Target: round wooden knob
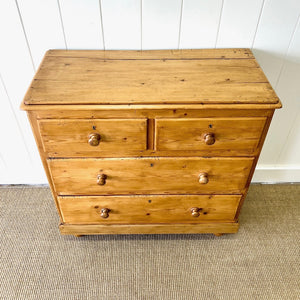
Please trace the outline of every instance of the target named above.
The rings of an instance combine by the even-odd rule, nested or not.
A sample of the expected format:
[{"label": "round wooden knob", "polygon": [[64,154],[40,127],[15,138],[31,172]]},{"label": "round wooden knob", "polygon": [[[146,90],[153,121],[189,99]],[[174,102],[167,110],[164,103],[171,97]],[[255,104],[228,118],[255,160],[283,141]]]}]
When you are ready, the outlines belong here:
[{"label": "round wooden knob", "polygon": [[98,146],[100,142],[101,138],[100,134],[96,133],[91,133],[88,138],[89,138],[88,141],[88,143],[92,146]]},{"label": "round wooden knob", "polygon": [[207,184],[209,182],[208,175],[207,173],[200,173],[199,176],[199,183],[202,184]]},{"label": "round wooden knob", "polygon": [[107,175],[105,174],[99,174],[97,177],[97,184],[100,185],[105,185],[106,183]]},{"label": "round wooden knob", "polygon": [[214,133],[208,133],[204,135],[204,140],[207,146],[208,145],[213,145],[215,142],[215,138]]},{"label": "round wooden knob", "polygon": [[109,212],[111,211],[107,208],[102,208],[100,212],[101,212],[100,216],[103,218],[108,218],[109,216]]},{"label": "round wooden knob", "polygon": [[199,217],[200,213],[200,209],[198,207],[195,207],[191,208],[191,215],[194,217]]}]

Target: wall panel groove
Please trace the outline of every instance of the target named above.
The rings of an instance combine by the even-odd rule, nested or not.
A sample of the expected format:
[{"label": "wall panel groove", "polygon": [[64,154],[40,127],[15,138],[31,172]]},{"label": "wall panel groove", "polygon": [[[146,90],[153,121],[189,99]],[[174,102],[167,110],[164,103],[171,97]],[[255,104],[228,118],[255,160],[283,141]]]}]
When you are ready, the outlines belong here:
[{"label": "wall panel groove", "polygon": [[178,46],[178,41],[180,16],[181,0],[143,0],[143,26],[142,30],[143,38],[143,42],[142,49],[176,49]]},{"label": "wall panel groove", "polygon": [[221,22],[223,13],[224,5],[224,1],[226,0],[222,0],[222,3],[219,17],[218,26],[217,32],[215,40],[215,47],[216,49],[217,45],[219,37]]},{"label": "wall panel groove", "polygon": [[105,44],[105,37],[104,33],[103,20],[102,7],[101,0],[99,0],[99,6],[100,22],[101,28],[102,38],[103,50],[105,50],[106,49]]},{"label": "wall panel groove", "polygon": [[[4,102],[3,96],[4,98],[4,92],[6,95],[8,104],[5,110],[6,113],[9,109],[11,111],[12,121],[15,122],[19,134],[23,144],[24,144],[25,152],[28,156],[28,160],[32,163],[34,159],[35,158],[31,157],[30,151],[26,142],[22,129],[21,125],[18,119],[11,101],[9,96],[4,82],[2,76],[0,72],[0,81],[2,85],[2,91],[3,89],[2,95],[2,99]],[[3,106],[5,107],[2,101],[2,108]],[[2,123],[4,118],[4,116],[2,119]]]},{"label": "wall panel groove", "polygon": [[62,28],[63,38],[64,38],[65,48],[68,49],[66,40],[66,36],[64,26],[62,15],[61,10],[60,2],[59,1],[61,0],[57,0],[57,4],[59,12],[60,23]]},{"label": "wall panel groove", "polygon": [[255,28],[255,32],[253,38],[251,46],[251,49],[253,49],[253,47],[256,37],[259,25],[261,21],[261,17],[265,6],[265,1],[267,0],[263,0],[260,11],[257,23]]},{"label": "wall panel groove", "polygon": [[[0,67],[2,79],[0,83],[0,92],[1,106],[0,110],[1,134],[1,141],[5,141],[1,146],[1,154],[7,165],[5,174],[0,174],[1,178],[1,183],[32,183],[45,182],[45,177],[30,126],[25,113],[19,110],[20,103],[28,87],[34,73],[32,62],[17,8],[15,1],[0,1],[0,33],[1,41],[5,47],[0,47]],[[31,43],[29,48],[33,48]],[[24,16],[22,18],[24,22]]]},{"label": "wall panel groove", "polygon": [[181,0],[180,16],[179,27],[178,33],[179,31],[178,40],[178,45],[177,49],[181,48],[180,47],[181,35],[182,19],[183,11],[184,0]]},{"label": "wall panel groove", "polygon": [[63,27],[61,21],[58,0],[45,0],[41,1],[37,0],[21,0],[23,1],[18,1],[19,9],[24,28],[31,52],[35,67],[38,68],[39,65],[46,51],[51,48],[66,49]]},{"label": "wall panel groove", "polygon": [[143,13],[143,0],[140,0],[140,29],[141,27],[140,36],[140,50],[142,50],[143,40],[143,17],[142,19]]},{"label": "wall panel groove", "polygon": [[281,64],[280,70],[274,87],[276,91],[276,89],[277,87],[282,74],[283,69],[285,65],[285,61],[287,60],[289,51],[295,36],[296,31],[299,25],[300,18],[300,14],[299,13],[298,19],[296,23],[290,38],[287,49],[286,50],[283,58]]},{"label": "wall panel groove", "polygon": [[[290,0],[283,3],[277,0],[266,0],[266,5],[262,14],[261,23],[258,29],[257,38],[254,44],[254,53],[279,97],[281,98],[284,107],[276,112],[260,158],[259,163],[263,165],[270,164],[276,164],[282,151],[285,146],[286,138],[291,129],[293,120],[295,119],[300,96],[299,81],[300,72],[299,65],[300,59],[299,22],[300,2]],[[282,16],[284,10],[286,14]],[[269,43],[265,40],[269,38]],[[293,56],[297,58],[293,60]]]},{"label": "wall panel groove", "polygon": [[[217,48],[225,48],[229,47],[250,48],[252,44],[256,29],[256,25],[258,22],[263,0],[242,1],[238,0],[225,0],[223,5],[222,16],[220,20],[220,28],[219,30],[217,44],[216,43]],[[231,13],[234,11],[236,13]]]},{"label": "wall panel groove", "polygon": [[103,28],[105,39],[105,49],[130,49],[139,50],[141,46],[141,15],[140,0],[129,0],[125,2],[122,0],[102,0],[102,20]]},{"label": "wall panel groove", "polygon": [[[46,50],[53,49],[170,49],[232,47],[251,47],[257,59],[283,103],[283,109],[276,111],[259,162],[256,179],[263,181],[270,179],[289,180],[296,176],[295,180],[300,181],[300,158],[299,154],[300,140],[300,22],[300,0],[256,0],[250,1],[228,0],[98,0],[16,0],[14,1],[0,1],[0,36],[3,47],[0,47],[0,120],[2,140],[10,140],[12,135],[17,138],[17,147],[13,147],[11,143],[0,144],[0,183],[45,183],[46,179],[40,161],[33,136],[25,113],[19,110],[19,105],[34,74]],[[12,172],[19,167],[19,173]],[[272,171],[276,176],[271,177]],[[17,152],[19,157],[15,159]]]},{"label": "wall panel groove", "polygon": [[222,0],[213,0],[209,1],[205,0],[184,0],[183,4],[182,13],[181,27],[180,44],[180,48],[214,48],[215,46],[222,4]]},{"label": "wall panel groove", "polygon": [[35,72],[37,67],[35,65],[30,47],[27,36],[24,26],[24,25],[20,11],[19,7],[18,2],[19,1],[15,0],[16,5],[19,17],[22,27],[23,33],[24,33],[24,37],[26,41],[26,44],[30,55],[31,61]]},{"label": "wall panel groove", "polygon": [[65,35],[67,47],[69,49],[104,49],[103,44],[102,30],[101,21],[101,15],[99,15],[99,11],[101,8],[99,0],[91,0],[87,1],[83,0],[64,0],[59,2]]}]

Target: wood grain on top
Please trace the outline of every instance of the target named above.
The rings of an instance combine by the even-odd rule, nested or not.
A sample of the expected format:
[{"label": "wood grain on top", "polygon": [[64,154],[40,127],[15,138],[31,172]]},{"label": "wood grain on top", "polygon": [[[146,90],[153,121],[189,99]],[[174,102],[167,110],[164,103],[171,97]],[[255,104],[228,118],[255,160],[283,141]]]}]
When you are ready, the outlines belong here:
[{"label": "wood grain on top", "polygon": [[51,50],[47,52],[24,99],[24,105],[35,104],[149,104],[231,104],[235,103],[246,104],[276,104],[279,100],[249,49],[204,49],[202,50],[109,51],[87,50]]}]

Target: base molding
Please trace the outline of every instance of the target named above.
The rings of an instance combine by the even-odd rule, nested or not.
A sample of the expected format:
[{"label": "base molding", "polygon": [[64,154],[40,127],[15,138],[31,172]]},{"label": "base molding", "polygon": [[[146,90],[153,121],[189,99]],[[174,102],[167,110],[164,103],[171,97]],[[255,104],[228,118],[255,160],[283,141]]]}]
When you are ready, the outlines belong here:
[{"label": "base molding", "polygon": [[300,182],[300,166],[298,165],[293,166],[287,165],[274,165],[276,166],[268,165],[258,165],[256,168],[252,181],[252,183],[279,183],[296,182]]},{"label": "base molding", "polygon": [[60,233],[66,235],[93,235],[100,234],[98,235],[107,234],[168,234],[207,233],[219,234],[226,233],[236,233],[239,228],[239,222],[226,222],[222,223],[218,222],[219,223],[209,223],[187,224],[137,224],[119,225],[113,224],[109,225],[95,224],[91,225],[89,224],[85,225],[73,224],[65,224],[63,223],[59,225]]}]

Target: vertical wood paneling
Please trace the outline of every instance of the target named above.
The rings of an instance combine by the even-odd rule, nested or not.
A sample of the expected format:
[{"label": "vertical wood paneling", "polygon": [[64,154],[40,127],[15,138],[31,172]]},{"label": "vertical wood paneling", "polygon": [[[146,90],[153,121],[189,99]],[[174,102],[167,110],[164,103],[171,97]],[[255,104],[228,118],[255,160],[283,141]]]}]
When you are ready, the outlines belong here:
[{"label": "vertical wood paneling", "polygon": [[66,39],[68,49],[103,49],[103,40],[101,24],[101,19],[99,1],[97,0],[59,0],[60,5],[63,23]]},{"label": "vertical wood paneling", "polygon": [[223,10],[222,12],[219,32],[216,46],[219,48],[234,47],[251,47],[254,36],[255,35],[256,27],[260,14],[263,0],[242,1],[240,0],[224,0]]},{"label": "vertical wood paneling", "polygon": [[[5,182],[5,180],[6,168],[7,170],[6,165],[1,153],[1,148],[0,151],[0,184],[6,183]],[[11,180],[10,177],[9,180]]]},{"label": "vertical wood paneling", "polygon": [[[287,141],[287,136],[288,136],[294,121],[299,105],[300,86],[299,83],[300,70],[299,65],[286,62],[281,73],[280,79],[278,83],[276,91],[283,103],[283,109],[276,111],[268,133],[264,147],[258,164],[274,164],[278,161],[280,154],[283,150]],[[295,159],[291,157],[290,160]]]},{"label": "vertical wood paneling", "polygon": [[[10,105],[10,101],[7,95],[1,79],[0,77],[0,97],[1,101],[0,118],[1,125],[0,136],[1,143],[0,150],[0,155],[1,159],[0,164],[0,183],[20,183],[45,182],[45,176],[40,168],[41,173],[32,164],[29,158],[27,150],[22,137],[22,134],[15,119],[15,115]],[[39,161],[37,158],[37,165]]]},{"label": "vertical wood paneling", "polygon": [[141,50],[141,0],[130,0],[126,1],[120,0],[102,0],[102,13],[103,29],[105,40],[105,49],[132,49]]},{"label": "vertical wood paneling", "polygon": [[[22,158],[22,162],[19,166],[21,174],[22,168],[26,168],[27,172],[30,171],[27,177],[33,176],[37,179],[43,172],[35,143],[28,120],[25,113],[19,110],[20,103],[28,87],[34,73],[31,57],[28,48],[16,4],[14,1],[0,1],[0,31],[1,43],[6,46],[0,47],[0,70],[5,90],[9,97],[10,105],[5,105],[4,100],[1,103],[1,108],[4,112],[4,117],[6,114],[10,115],[10,119],[17,127],[20,132],[16,132],[16,127],[5,121],[6,118],[0,119],[1,131],[6,131],[10,133],[8,139],[3,139],[2,142],[7,143],[10,147],[10,152],[6,152],[10,155],[11,159],[6,158],[7,166],[9,169],[14,158],[18,153]],[[19,142],[24,144],[23,151],[14,146],[14,134]],[[12,115],[8,110],[9,106],[12,109]],[[16,180],[13,176],[11,180]],[[17,172],[15,168],[13,172]]]},{"label": "vertical wood paneling", "polygon": [[25,31],[32,55],[35,66],[37,68],[45,52],[51,48],[64,49],[66,45],[64,39],[63,31],[60,18],[57,0],[45,0],[41,1],[37,0],[18,0],[18,4]]},{"label": "vertical wood paneling", "polygon": [[179,35],[181,15],[181,8],[182,0],[143,0],[142,5],[142,49],[177,49],[179,41]]},{"label": "vertical wood paneling", "polygon": [[[24,176],[26,171],[31,169],[30,162],[27,151],[20,132],[15,120],[14,114],[10,106],[9,99],[7,96],[2,80],[0,80],[0,94],[1,104],[0,115],[1,125],[5,123],[5,127],[2,127],[0,131],[0,138],[1,142],[0,153],[3,163],[1,165],[0,182],[5,183],[7,179],[5,178],[9,178],[13,180],[20,180]],[[12,140],[15,148],[12,147]],[[14,172],[17,174],[12,174]],[[9,128],[9,130],[5,129]]]},{"label": "vertical wood paneling", "polygon": [[[281,120],[288,120],[281,127],[277,126],[276,130],[278,131],[277,135],[277,138],[283,146],[279,157],[277,163],[282,164],[300,165],[300,20],[299,18],[296,30],[291,43],[285,60],[285,64],[282,71],[280,80],[277,87],[283,90],[285,105],[278,115],[278,123]],[[280,140],[278,136],[283,136]]]},{"label": "vertical wood paneling", "polygon": [[0,34],[2,46],[0,48],[0,70],[8,92],[13,105],[14,109],[18,110],[21,101],[34,73],[33,67],[29,51],[27,46],[26,41],[15,3],[12,1],[0,1]]},{"label": "vertical wood paneling", "polygon": [[[282,165],[285,165],[300,166],[300,109],[298,109],[294,122],[292,123],[291,130],[288,135],[288,137],[285,144],[284,145],[283,150],[279,158],[278,163]],[[300,104],[297,105],[300,107]]]},{"label": "vertical wood paneling", "polygon": [[181,23],[180,48],[211,48],[215,47],[215,43],[218,30],[219,21],[222,4],[222,0],[213,0],[209,1],[205,0],[184,0],[183,5],[182,19]]},{"label": "vertical wood paneling", "polygon": [[[267,1],[263,10],[254,45],[258,49],[254,49],[254,53],[275,90],[278,95],[281,99],[283,104],[283,108],[275,113],[259,162],[263,165],[276,163],[283,148],[292,123],[296,116],[297,107],[296,98],[299,97],[299,65],[295,63],[295,57],[300,57],[297,53],[300,48],[298,45],[299,27],[299,22],[300,2],[289,0],[284,2],[274,0]],[[294,56],[294,60],[291,64],[290,61]],[[286,13],[282,14],[283,10]]]},{"label": "vertical wood paneling", "polygon": [[[289,152],[285,149],[288,147],[294,147],[295,140],[289,135],[295,125],[295,120],[300,107],[299,94],[300,96],[300,87],[299,83],[300,73],[300,64],[296,64],[288,61],[286,61],[281,74],[280,81],[279,79],[277,90],[283,101],[283,108],[276,113],[268,139],[268,143],[265,148],[263,155],[263,159],[264,164],[269,163],[269,164],[278,162],[281,164],[290,163],[294,160],[297,161],[300,156],[300,151],[298,147],[298,157],[296,156],[287,157],[286,154]],[[296,129],[300,131],[300,127]]]},{"label": "vertical wood paneling", "polygon": [[253,51],[257,59],[267,76],[273,87],[276,87],[276,83],[282,67],[283,60],[291,40],[291,37],[295,29],[300,10],[300,1],[296,0],[265,0],[265,4],[262,13],[253,45]]},{"label": "vertical wood paneling", "polygon": [[256,0],[250,1],[228,0],[109,0],[13,0],[0,2],[0,35],[2,47],[0,47],[0,72],[2,76],[0,83],[0,138],[2,142],[0,149],[0,183],[46,183],[46,178],[44,174],[26,114],[19,110],[19,105],[34,74],[34,70],[40,62],[46,50],[55,48],[90,49],[167,49],[188,48],[239,47],[249,47],[253,44],[253,51],[259,62],[283,103],[283,109],[276,111],[259,163],[263,168],[288,166],[289,169],[300,165],[300,129],[300,27],[299,22],[300,0]]}]

